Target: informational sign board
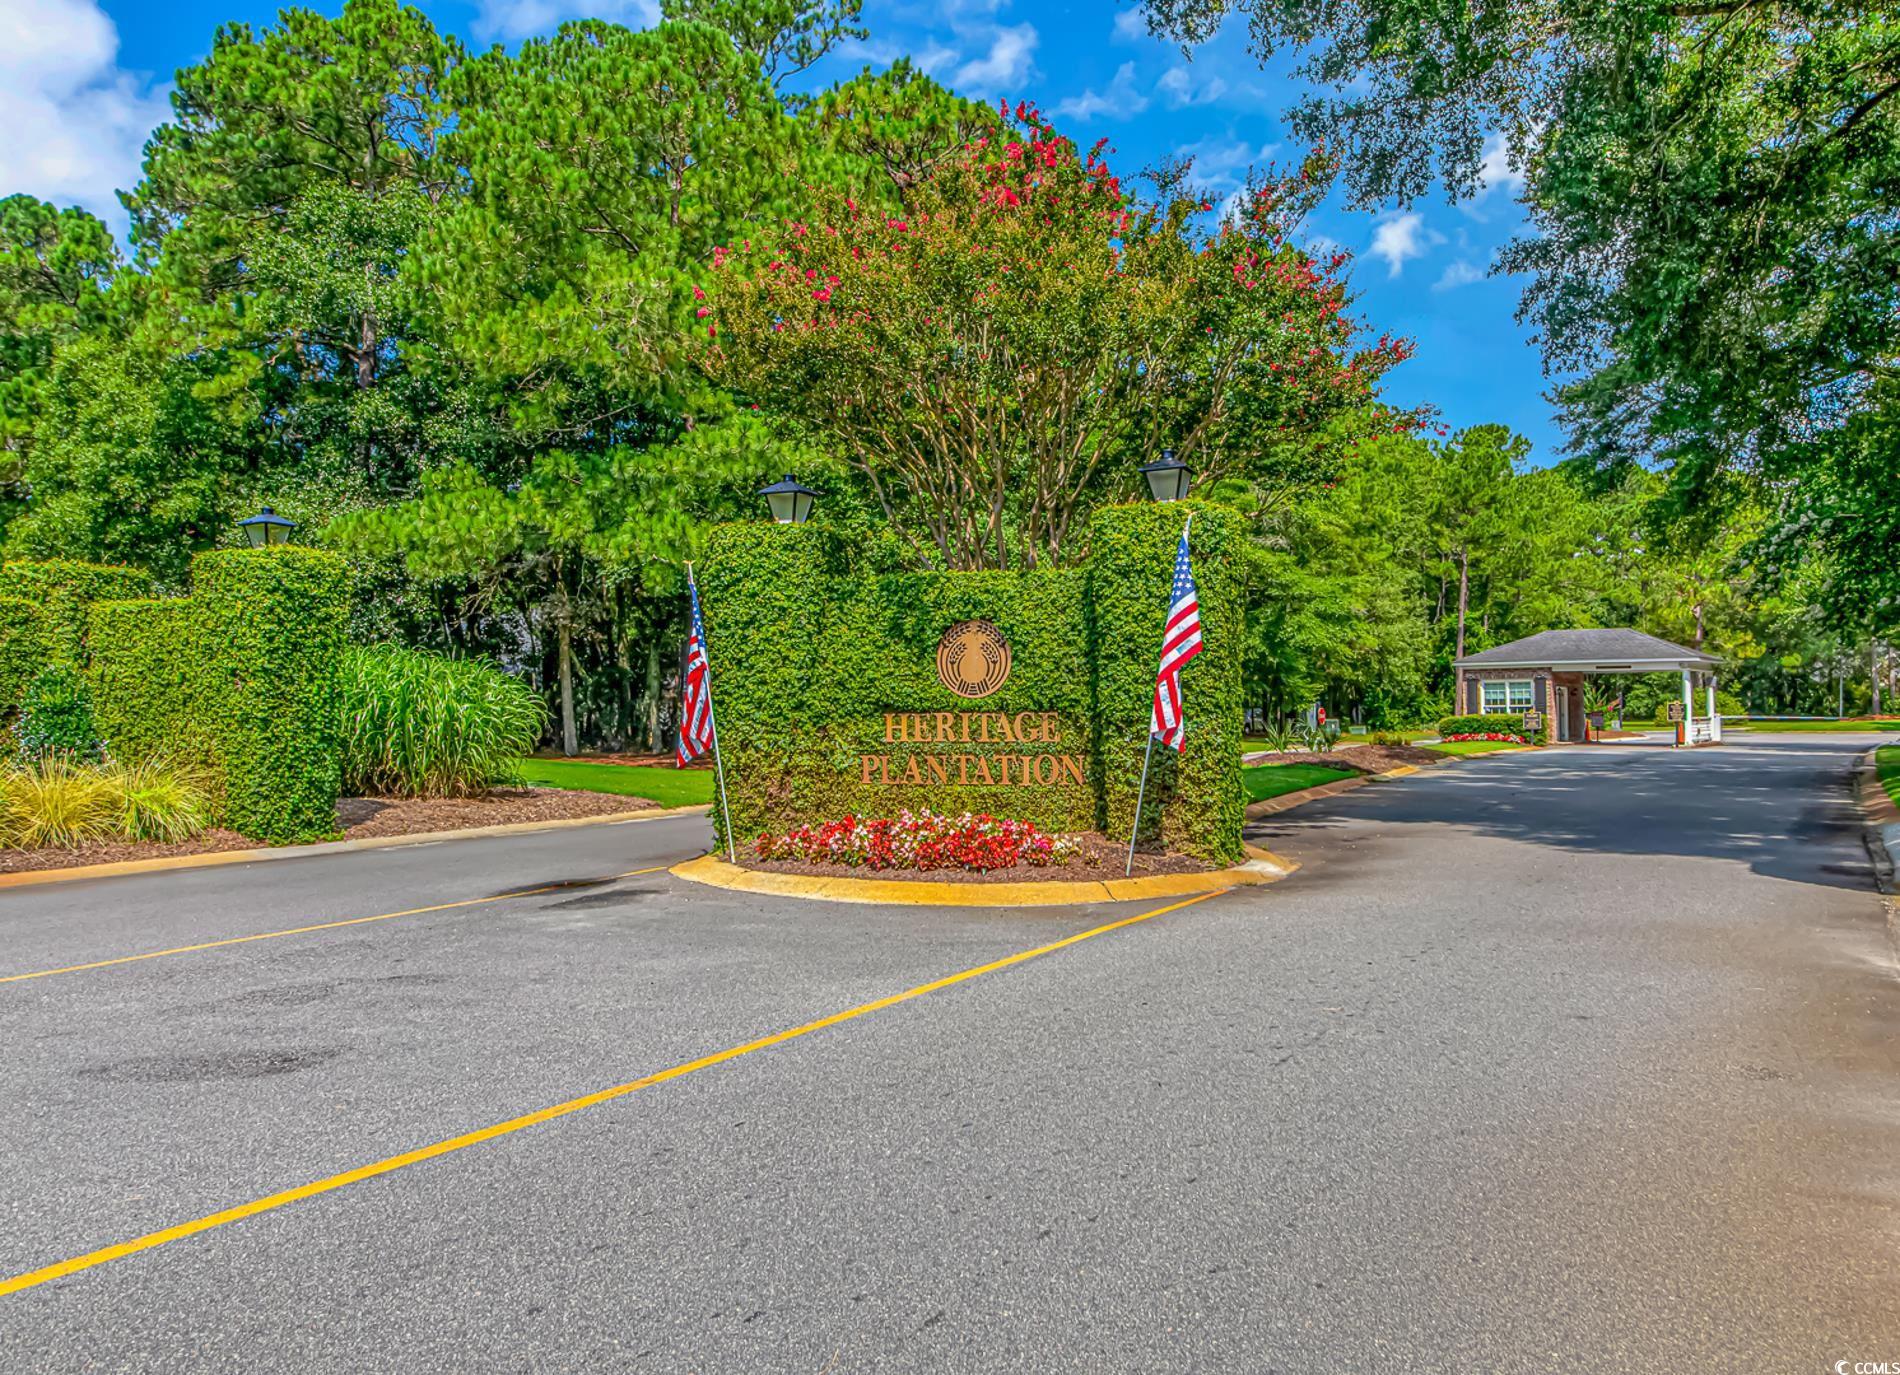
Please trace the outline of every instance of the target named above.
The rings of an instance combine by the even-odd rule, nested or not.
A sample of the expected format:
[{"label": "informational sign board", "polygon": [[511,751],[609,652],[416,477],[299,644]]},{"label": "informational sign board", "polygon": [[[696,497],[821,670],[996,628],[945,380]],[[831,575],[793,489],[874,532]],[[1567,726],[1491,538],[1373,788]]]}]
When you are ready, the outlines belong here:
[{"label": "informational sign board", "polygon": [[1671,722],[1681,722],[1683,718],[1683,702],[1671,700],[1667,705],[1667,719]]},{"label": "informational sign board", "polygon": [[1526,732],[1534,733],[1542,729],[1543,723],[1542,713],[1533,709],[1524,713],[1522,719],[1523,728]]}]

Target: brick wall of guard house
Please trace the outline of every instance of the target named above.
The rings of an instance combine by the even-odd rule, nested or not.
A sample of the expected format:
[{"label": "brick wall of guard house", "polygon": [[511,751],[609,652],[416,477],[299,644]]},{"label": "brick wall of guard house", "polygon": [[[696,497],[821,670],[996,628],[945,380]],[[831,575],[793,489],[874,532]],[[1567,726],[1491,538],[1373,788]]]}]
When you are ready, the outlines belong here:
[{"label": "brick wall of guard house", "polygon": [[[1547,669],[1462,670],[1464,710],[1466,714],[1482,714],[1482,683],[1489,681],[1530,680],[1533,684],[1533,707],[1544,716],[1546,729],[1553,741],[1558,737],[1554,715],[1556,699],[1555,688],[1561,686],[1568,689],[1566,740],[1579,741],[1584,739],[1586,714],[1583,701],[1584,674],[1575,672],[1557,672]],[[1521,721],[1520,713],[1504,713],[1514,724]]]}]

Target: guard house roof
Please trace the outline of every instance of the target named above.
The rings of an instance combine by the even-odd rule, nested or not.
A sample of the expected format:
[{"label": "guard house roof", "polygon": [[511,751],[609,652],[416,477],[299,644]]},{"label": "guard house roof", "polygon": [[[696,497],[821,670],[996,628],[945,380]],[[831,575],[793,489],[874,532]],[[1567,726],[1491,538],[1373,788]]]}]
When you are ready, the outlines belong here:
[{"label": "guard house roof", "polygon": [[1651,672],[1686,669],[1699,670],[1716,667],[1720,662],[1713,656],[1627,628],[1602,628],[1548,631],[1456,659],[1458,668],[1544,668],[1566,672]]}]

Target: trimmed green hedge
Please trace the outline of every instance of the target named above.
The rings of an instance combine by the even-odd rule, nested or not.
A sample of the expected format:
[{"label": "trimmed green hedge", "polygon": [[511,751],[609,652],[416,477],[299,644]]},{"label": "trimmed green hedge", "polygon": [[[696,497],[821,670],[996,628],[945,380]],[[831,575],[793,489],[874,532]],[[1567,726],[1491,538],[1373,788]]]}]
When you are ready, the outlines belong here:
[{"label": "trimmed green hedge", "polygon": [[1239,861],[1246,800],[1241,771],[1243,603],[1240,575],[1244,520],[1225,509],[1194,501],[1164,505],[1148,503],[1104,508],[1092,521],[1087,568],[1090,646],[1098,727],[1097,757],[1107,834],[1126,835],[1133,817],[1152,706],[1156,670],[1181,525],[1192,511],[1189,543],[1203,629],[1204,651],[1182,671],[1187,738],[1180,754],[1157,742],[1142,819],[1142,835],[1158,835],[1166,847],[1223,862]]},{"label": "trimmed green hedge", "polygon": [[[1440,718],[1437,727],[1439,735],[1499,733],[1525,736],[1521,712],[1458,715]],[[1529,736],[1533,743],[1544,743],[1547,732],[1541,730]]]},{"label": "trimmed green hedge", "polygon": [[50,660],[46,613],[38,603],[11,597],[0,597],[0,710],[13,708],[21,703],[29,686]]},{"label": "trimmed green hedge", "polygon": [[205,660],[198,717],[215,733],[225,781],[225,820],[233,829],[273,843],[319,838],[336,832],[335,806],[340,786],[340,720],[339,669],[347,625],[347,568],[342,558],[324,551],[282,545],[270,549],[218,551],[197,556],[193,564],[194,639]]},{"label": "trimmed green hedge", "polygon": [[222,772],[213,733],[202,720],[199,674],[207,665],[196,644],[193,600],[178,598],[152,601],[103,601],[91,606],[89,640],[93,647],[91,671],[94,723],[112,756],[130,764],[163,757],[205,765]]},{"label": "trimmed green hedge", "polygon": [[[730,525],[714,530],[699,577],[734,831],[740,838],[843,815],[892,816],[906,808],[986,812],[1064,831],[1126,827],[1132,817],[1176,543],[1189,507],[1117,507],[1096,517],[1086,567],[1015,573],[900,572],[885,546],[855,547],[822,526]],[[1175,848],[1224,862],[1240,858],[1245,799],[1239,765],[1241,607],[1232,563],[1241,529],[1239,519],[1217,508],[1197,508],[1192,548],[1209,649],[1184,672],[1189,728],[1185,755],[1157,747],[1144,828]],[[993,623],[1011,646],[1011,676],[993,695],[972,701],[951,693],[938,679],[934,660],[941,634],[957,622],[978,619]],[[938,730],[939,713],[952,713],[959,740],[946,749],[887,738],[887,713],[921,714]],[[921,774],[941,764],[947,775],[924,786],[887,783],[865,759],[887,759],[900,778],[914,759]],[[1083,782],[1059,783],[1019,761],[1076,757]],[[1052,726],[1058,740],[979,739],[986,724],[1002,735],[998,714],[1040,736]],[[958,767],[974,778],[1031,775],[1029,783],[961,782]]]},{"label": "trimmed green hedge", "polygon": [[0,590],[5,596],[32,602],[43,609],[47,634],[47,654],[52,660],[84,666],[90,606],[95,602],[152,596],[154,579],[146,570],[70,560],[49,560],[28,562],[8,562],[0,570]]},{"label": "trimmed green hedge", "polygon": [[335,554],[284,545],[270,549],[219,551],[194,560],[191,598],[95,604],[90,615],[95,720],[111,754],[128,763],[161,756],[210,765],[222,779],[224,824],[271,844],[317,839],[333,834],[340,781],[339,674],[347,615],[345,564]]}]

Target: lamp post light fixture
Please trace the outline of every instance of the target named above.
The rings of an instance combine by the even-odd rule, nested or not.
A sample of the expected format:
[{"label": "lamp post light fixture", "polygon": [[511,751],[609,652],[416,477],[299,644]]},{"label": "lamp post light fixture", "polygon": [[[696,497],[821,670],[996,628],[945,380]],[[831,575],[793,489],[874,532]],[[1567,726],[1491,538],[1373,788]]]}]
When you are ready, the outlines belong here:
[{"label": "lamp post light fixture", "polygon": [[243,530],[250,546],[254,548],[287,544],[291,530],[295,528],[295,522],[278,515],[270,507],[266,506],[257,514],[236,523]]},{"label": "lamp post light fixture", "polygon": [[808,520],[815,499],[819,493],[798,483],[788,473],[781,481],[760,489],[759,494],[767,500],[773,520],[781,524],[802,524]]},{"label": "lamp post light fixture", "polygon": [[1163,503],[1178,501],[1187,496],[1189,471],[1186,465],[1176,460],[1172,450],[1164,450],[1159,460],[1142,466],[1139,470],[1146,479],[1154,500]]}]

